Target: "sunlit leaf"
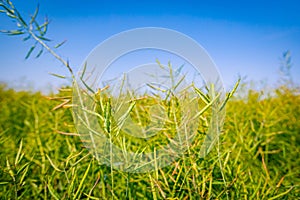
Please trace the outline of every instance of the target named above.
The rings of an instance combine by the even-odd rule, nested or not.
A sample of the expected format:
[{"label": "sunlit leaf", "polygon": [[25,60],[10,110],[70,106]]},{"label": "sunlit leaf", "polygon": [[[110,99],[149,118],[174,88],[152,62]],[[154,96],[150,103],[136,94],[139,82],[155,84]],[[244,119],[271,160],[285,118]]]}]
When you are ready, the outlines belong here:
[{"label": "sunlit leaf", "polygon": [[5,1],[14,9],[15,8],[12,2],[8,0]]},{"label": "sunlit leaf", "polygon": [[199,96],[205,104],[209,104],[210,100],[210,98],[199,89],[197,87],[193,86],[195,91]]},{"label": "sunlit leaf", "polygon": [[11,30],[13,31],[9,31],[8,35],[12,35],[10,36],[16,35],[20,35],[24,34],[24,32],[19,30]]},{"label": "sunlit leaf", "polygon": [[14,10],[12,10],[7,7],[6,7],[3,3],[1,7],[3,7],[6,11],[8,13],[11,15],[14,15]]},{"label": "sunlit leaf", "polygon": [[65,79],[67,77],[65,76],[53,73],[49,73],[50,75],[60,78]]},{"label": "sunlit leaf", "polygon": [[6,11],[7,16],[11,18],[16,19],[17,17],[16,16],[11,14],[7,12]]}]

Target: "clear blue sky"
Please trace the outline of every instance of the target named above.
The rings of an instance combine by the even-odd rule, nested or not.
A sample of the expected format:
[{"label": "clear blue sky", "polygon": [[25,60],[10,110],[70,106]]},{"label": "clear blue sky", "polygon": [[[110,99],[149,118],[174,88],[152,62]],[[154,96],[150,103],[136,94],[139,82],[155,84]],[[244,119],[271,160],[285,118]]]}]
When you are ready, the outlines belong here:
[{"label": "clear blue sky", "polygon": [[[165,1],[161,0],[137,1],[129,0],[125,1],[79,0],[68,1],[48,0],[44,1],[30,0],[13,0],[15,4],[24,16],[33,13],[39,1],[40,7],[40,19],[47,15],[51,22],[48,36],[58,43],[66,39],[67,43],[59,49],[58,53],[64,58],[69,60],[74,69],[77,70],[91,50],[101,42],[114,34],[133,28],[144,27],[162,27],[176,30],[185,34],[194,39],[206,49],[217,65],[227,87],[232,86],[237,79],[238,75],[247,76],[249,80],[266,81],[270,84],[275,84],[279,74],[280,57],[284,51],[291,50],[293,66],[292,71],[294,80],[299,82],[300,78],[300,1],[281,1],[193,1],[189,0],[183,1]],[[48,89],[50,84],[56,86],[66,82],[47,74],[51,72],[68,76],[68,72],[63,66],[47,53],[38,59],[31,58],[27,60],[23,59],[32,44],[31,42],[22,42],[21,38],[9,37],[2,34],[0,38],[0,81],[7,82],[11,85],[20,88],[33,87],[37,89]],[[1,13],[0,18],[0,29],[12,28],[14,24]]]}]

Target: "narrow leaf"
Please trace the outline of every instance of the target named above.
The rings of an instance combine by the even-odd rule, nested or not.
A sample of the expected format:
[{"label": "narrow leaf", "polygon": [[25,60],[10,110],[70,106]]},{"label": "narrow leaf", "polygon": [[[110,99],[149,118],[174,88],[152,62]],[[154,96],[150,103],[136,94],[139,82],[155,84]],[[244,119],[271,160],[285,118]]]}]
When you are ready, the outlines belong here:
[{"label": "narrow leaf", "polygon": [[210,100],[208,96],[207,98],[207,94],[206,96],[201,90],[194,86],[193,86],[195,91],[199,96],[202,100],[203,102],[204,100],[205,104],[209,104]]},{"label": "narrow leaf", "polygon": [[31,47],[26,56],[25,59],[28,59],[32,53],[36,46],[35,45]]},{"label": "narrow leaf", "polygon": [[198,118],[199,117],[212,106],[213,103],[219,98],[220,94],[218,94],[215,98],[202,108],[192,119],[193,120]]},{"label": "narrow leaf", "polygon": [[69,99],[67,100],[66,100],[62,103],[54,107],[52,110],[53,111],[65,106],[67,104],[72,100]]},{"label": "narrow leaf", "polygon": [[186,75],[183,75],[182,77],[174,87],[173,90],[176,90],[179,85],[185,80]]},{"label": "narrow leaf", "polygon": [[23,41],[26,41],[30,39],[31,37],[31,35],[26,36],[28,37],[23,38]]},{"label": "narrow leaf", "polygon": [[67,77],[65,76],[53,73],[49,73],[50,75],[60,78],[65,79]]},{"label": "narrow leaf", "polygon": [[63,45],[66,41],[65,39],[64,41],[54,46],[54,48],[58,48]]},{"label": "narrow leaf", "polygon": [[40,39],[46,41],[51,41],[51,39],[46,38],[42,36],[36,36]]},{"label": "narrow leaf", "polygon": [[23,184],[26,176],[28,172],[29,167],[29,163],[27,163],[22,167],[26,168],[23,170],[23,173],[19,181],[22,185]]},{"label": "narrow leaf", "polygon": [[36,31],[37,29],[42,37],[43,36],[46,34],[48,25],[49,23],[48,19],[46,18],[44,23],[41,25],[39,25],[36,21],[35,19],[33,22],[36,27]]},{"label": "narrow leaf", "polygon": [[235,85],[232,91],[228,93],[228,94],[226,98],[222,104],[220,108],[221,111],[225,106],[228,101],[233,95],[236,91],[240,83],[241,79],[239,79]]},{"label": "narrow leaf", "polygon": [[87,85],[83,79],[80,79],[84,85],[88,90],[94,94],[95,92],[92,88],[88,86],[88,83]]},{"label": "narrow leaf", "polygon": [[7,16],[13,19],[17,19],[18,18],[14,15],[11,15],[11,14],[7,12],[7,14],[6,12]]},{"label": "narrow leaf", "polygon": [[13,31],[9,31],[8,35],[12,36],[16,35],[20,35],[24,34],[24,32],[19,30],[11,30]]},{"label": "narrow leaf", "polygon": [[39,31],[40,35],[43,35],[43,33],[41,29],[41,27],[34,19],[33,23],[36,27],[36,30]]},{"label": "narrow leaf", "polygon": [[32,17],[31,18],[30,24],[32,24],[35,20],[39,11],[39,4],[38,4],[34,13]]},{"label": "narrow leaf", "polygon": [[61,199],[56,193],[53,187],[49,184],[47,184],[47,186],[52,197],[56,200],[60,200]]},{"label": "narrow leaf", "polygon": [[48,29],[48,25],[49,23],[48,18],[46,18],[44,24],[40,27],[43,28],[43,34],[41,35],[45,35]]},{"label": "narrow leaf", "polygon": [[53,162],[47,154],[46,155],[46,156],[49,161],[51,165],[56,171],[61,172],[64,170],[59,169]]},{"label": "narrow leaf", "polygon": [[82,80],[86,70],[87,64],[87,62],[85,62],[83,69],[83,71],[80,78]]},{"label": "narrow leaf", "polygon": [[74,197],[73,198],[73,199],[77,199],[77,197],[80,191],[87,176],[91,166],[92,161],[91,161],[88,166],[88,167],[85,172],[84,176],[82,178],[78,188],[76,192]]},{"label": "narrow leaf", "polygon": [[24,169],[28,167],[30,164],[30,162],[25,163],[22,167],[19,168],[16,174],[18,175],[22,172],[24,172]]},{"label": "narrow leaf", "polygon": [[15,11],[15,12],[19,22],[23,24],[24,27],[27,27],[27,23],[25,21],[22,17],[20,13],[16,10]]},{"label": "narrow leaf", "polygon": [[21,159],[20,158],[24,157],[22,156],[21,155],[23,143],[23,140],[21,139],[18,151],[17,155],[15,159],[15,165],[17,165]]},{"label": "narrow leaf", "polygon": [[11,7],[13,10],[15,8],[13,4],[10,0],[6,0],[6,1]]},{"label": "narrow leaf", "polygon": [[184,66],[184,64],[182,64],[177,70],[176,68],[175,75],[175,76],[179,75],[181,72]]},{"label": "narrow leaf", "polygon": [[128,109],[124,115],[123,115],[118,119],[118,123],[119,127],[122,127],[128,117],[136,104],[136,103],[134,100],[130,105]]},{"label": "narrow leaf", "polygon": [[9,8],[2,4],[2,6],[6,11],[8,16],[8,14],[9,14],[13,16],[14,16],[14,10],[9,9]]},{"label": "narrow leaf", "polygon": [[36,56],[36,58],[39,58],[41,56],[43,52],[43,47]]}]

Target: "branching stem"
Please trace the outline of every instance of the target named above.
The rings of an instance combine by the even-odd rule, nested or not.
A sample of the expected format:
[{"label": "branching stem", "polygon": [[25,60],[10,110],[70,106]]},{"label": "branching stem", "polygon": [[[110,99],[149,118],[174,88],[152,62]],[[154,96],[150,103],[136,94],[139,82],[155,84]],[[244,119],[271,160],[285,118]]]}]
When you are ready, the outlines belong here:
[{"label": "branching stem", "polygon": [[66,66],[70,73],[71,73],[73,79],[74,75],[72,68],[70,67],[68,62],[63,59],[54,51],[44,42],[39,38],[30,30],[28,30],[28,33],[39,43],[49,52],[58,60],[65,66]]}]

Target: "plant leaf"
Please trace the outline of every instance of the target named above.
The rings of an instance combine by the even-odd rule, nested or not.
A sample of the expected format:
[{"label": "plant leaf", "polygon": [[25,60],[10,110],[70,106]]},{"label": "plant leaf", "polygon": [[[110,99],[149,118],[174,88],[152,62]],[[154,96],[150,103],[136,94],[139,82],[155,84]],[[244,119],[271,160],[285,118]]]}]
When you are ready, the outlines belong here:
[{"label": "plant leaf", "polygon": [[231,92],[229,92],[226,98],[222,104],[220,108],[221,111],[225,106],[228,101],[233,95],[236,91],[241,81],[241,79],[238,79],[238,80],[233,89]]},{"label": "plant leaf", "polygon": [[44,24],[42,24],[41,28],[43,28],[43,34],[41,35],[45,35],[48,29],[49,22],[47,17],[46,16]]},{"label": "plant leaf", "polygon": [[56,200],[57,200],[61,199],[55,191],[55,189],[50,185],[52,184],[47,184],[47,187],[52,197]]},{"label": "plant leaf", "polygon": [[20,35],[24,34],[24,32],[19,30],[12,30],[7,33],[9,36]]},{"label": "plant leaf", "polygon": [[28,37],[23,38],[23,41],[26,41],[31,38],[31,35],[26,36]]},{"label": "plant leaf", "polygon": [[33,45],[28,52],[25,58],[26,59],[28,59],[33,51],[35,49],[36,45]]},{"label": "plant leaf", "polygon": [[40,39],[46,41],[51,41],[51,39],[46,38],[42,36],[36,36]]},{"label": "plant leaf", "polygon": [[12,10],[7,7],[3,4],[0,6],[3,7],[6,11],[8,16],[8,14],[15,16],[14,15],[14,10]]},{"label": "plant leaf", "polygon": [[44,49],[42,48],[36,56],[36,58],[39,58],[42,54]]},{"label": "plant leaf", "polygon": [[31,16],[30,24],[32,24],[35,20],[39,11],[39,4],[38,4],[34,13],[32,17]]},{"label": "plant leaf", "polygon": [[60,78],[65,79],[67,77],[65,76],[53,73],[49,73],[50,75]]},{"label": "plant leaf", "polygon": [[206,95],[198,88],[193,85],[193,87],[195,91],[199,96],[205,104],[209,104],[210,100],[210,98]]},{"label": "plant leaf", "polygon": [[83,71],[81,75],[80,79],[83,80],[83,77],[85,73],[87,65],[87,62],[84,63]]},{"label": "plant leaf", "polygon": [[66,41],[65,39],[64,41],[54,46],[54,48],[58,48],[63,45]]},{"label": "plant leaf", "polygon": [[48,19],[46,18],[44,23],[41,25],[39,25],[36,21],[35,19],[32,23],[34,23],[35,27],[36,25],[36,30],[39,31],[40,35],[43,36],[45,35],[47,31],[47,27],[49,23]]},{"label": "plant leaf", "polygon": [[24,27],[27,27],[27,23],[25,21],[22,17],[20,13],[16,10],[15,11],[15,12],[19,22],[22,24],[23,24]]}]

